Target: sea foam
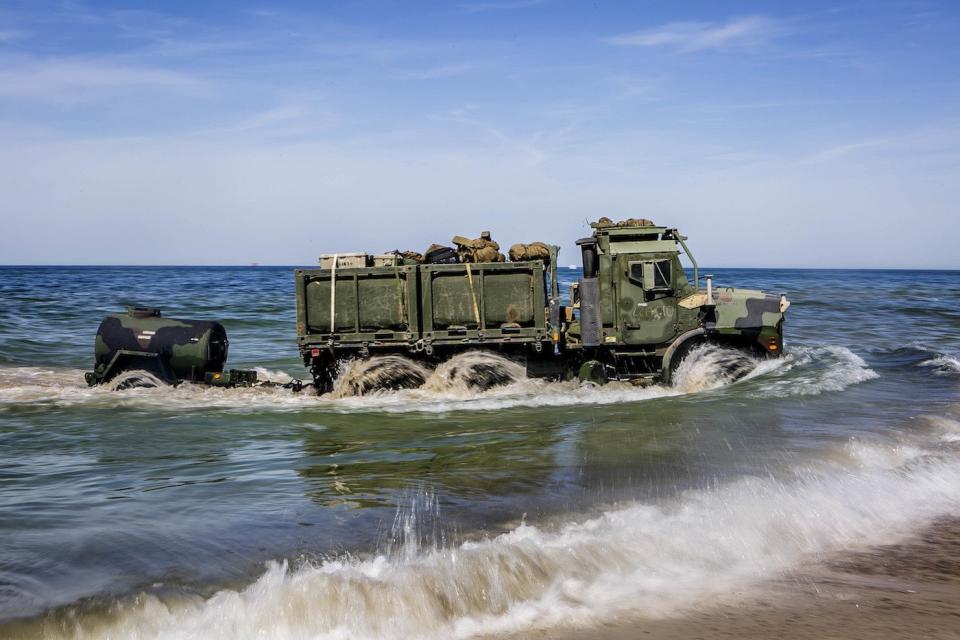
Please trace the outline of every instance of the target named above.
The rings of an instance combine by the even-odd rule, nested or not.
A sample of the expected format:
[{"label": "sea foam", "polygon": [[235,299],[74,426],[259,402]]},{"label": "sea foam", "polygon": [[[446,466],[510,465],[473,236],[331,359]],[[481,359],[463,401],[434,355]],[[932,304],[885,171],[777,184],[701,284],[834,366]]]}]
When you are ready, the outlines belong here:
[{"label": "sea foam", "polygon": [[[626,609],[651,617],[668,616],[731,589],[745,588],[826,554],[896,540],[941,515],[960,513],[960,462],[958,451],[925,434],[911,442],[894,445],[852,441],[840,446],[836,456],[815,466],[806,465],[783,476],[745,477],[714,488],[688,491],[668,501],[630,503],[609,508],[598,516],[539,526],[522,523],[502,535],[454,544],[429,543],[416,534],[418,507],[399,509],[393,531],[398,544],[373,557],[344,556],[293,568],[287,562],[272,562],[255,582],[243,590],[223,590],[208,598],[163,598],[148,594],[114,605],[108,614],[71,617],[63,633],[74,638],[306,638],[346,640],[364,638],[468,638],[497,633],[513,634],[556,625],[595,624],[598,620]],[[419,504],[436,508],[427,496]]]}]

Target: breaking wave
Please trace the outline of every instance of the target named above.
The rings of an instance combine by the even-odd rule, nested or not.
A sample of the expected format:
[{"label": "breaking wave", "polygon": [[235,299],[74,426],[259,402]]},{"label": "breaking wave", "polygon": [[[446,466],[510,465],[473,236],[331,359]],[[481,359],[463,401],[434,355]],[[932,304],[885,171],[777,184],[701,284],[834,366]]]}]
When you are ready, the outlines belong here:
[{"label": "breaking wave", "polygon": [[951,444],[956,443],[960,443],[960,421],[952,418],[941,416],[927,416],[927,420],[934,428],[942,441]]},{"label": "breaking wave", "polygon": [[891,542],[943,515],[960,513],[960,462],[957,447],[925,434],[923,439],[890,444],[851,441],[839,447],[837,455],[812,467],[809,463],[779,476],[747,477],[709,489],[687,491],[668,501],[626,504],[590,518],[539,527],[524,523],[499,536],[451,544],[436,534],[436,503],[427,496],[397,514],[391,541],[381,553],[368,557],[344,556],[294,567],[285,562],[272,562],[258,579],[246,589],[221,591],[212,596],[145,594],[111,605],[108,612],[59,612],[56,624],[46,624],[47,637],[91,638],[309,638],[346,640],[364,638],[467,638],[489,634],[516,633],[557,625],[594,624],[626,607],[652,617],[667,616],[733,588],[744,588],[779,575],[822,554]]},{"label": "breaking wave", "polygon": [[951,376],[960,374],[960,358],[948,355],[940,354],[933,358],[920,363],[920,366],[929,367],[935,375],[946,376]]}]

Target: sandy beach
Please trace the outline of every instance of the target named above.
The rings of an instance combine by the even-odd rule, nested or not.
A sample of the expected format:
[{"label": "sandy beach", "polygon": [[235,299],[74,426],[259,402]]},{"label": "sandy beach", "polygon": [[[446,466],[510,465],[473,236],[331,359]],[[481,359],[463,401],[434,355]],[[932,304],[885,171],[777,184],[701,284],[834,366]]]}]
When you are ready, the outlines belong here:
[{"label": "sandy beach", "polygon": [[598,628],[531,634],[525,637],[558,640],[593,638],[605,640],[664,639],[708,640],[777,638],[865,640],[899,638],[960,639],[960,520],[941,520],[909,540],[827,559],[822,563],[800,569],[787,576],[749,592],[728,594],[704,606],[688,610],[679,616],[662,619],[620,618]]}]

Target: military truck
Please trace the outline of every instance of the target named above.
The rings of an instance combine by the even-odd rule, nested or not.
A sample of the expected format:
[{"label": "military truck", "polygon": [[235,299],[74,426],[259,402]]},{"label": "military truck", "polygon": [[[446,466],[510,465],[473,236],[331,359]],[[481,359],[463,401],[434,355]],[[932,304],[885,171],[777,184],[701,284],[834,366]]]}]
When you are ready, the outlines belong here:
[{"label": "military truck", "polygon": [[[577,241],[582,253],[582,276],[562,303],[557,272],[557,247],[540,244],[539,259],[522,259],[531,253],[511,250],[511,261],[505,261],[485,231],[473,246],[457,236],[458,253],[431,247],[424,256],[410,252],[369,257],[364,254],[322,255],[320,268],[295,270],[299,351],[319,393],[329,391],[346,361],[399,355],[431,368],[458,354],[476,350],[497,352],[525,365],[528,376],[588,381],[602,384],[609,380],[626,380],[635,384],[668,383],[677,366],[694,346],[707,342],[726,345],[767,358],[783,354],[783,316],[789,304],[785,296],[732,288],[716,288],[708,275],[702,288],[698,265],[679,230],[656,225],[647,219],[630,219],[616,223],[606,217],[592,224],[592,236]],[[382,379],[387,389],[422,384],[422,377]],[[684,254],[692,266],[692,282],[680,261]]]}]

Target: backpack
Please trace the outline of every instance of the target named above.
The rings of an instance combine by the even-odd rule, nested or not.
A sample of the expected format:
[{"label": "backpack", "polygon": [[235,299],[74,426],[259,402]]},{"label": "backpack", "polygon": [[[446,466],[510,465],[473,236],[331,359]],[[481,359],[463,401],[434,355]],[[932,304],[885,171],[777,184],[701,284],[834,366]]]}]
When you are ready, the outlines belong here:
[{"label": "backpack", "polygon": [[456,250],[450,247],[434,244],[429,247],[425,253],[424,258],[424,262],[428,264],[453,264],[459,262],[459,258]]}]

